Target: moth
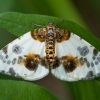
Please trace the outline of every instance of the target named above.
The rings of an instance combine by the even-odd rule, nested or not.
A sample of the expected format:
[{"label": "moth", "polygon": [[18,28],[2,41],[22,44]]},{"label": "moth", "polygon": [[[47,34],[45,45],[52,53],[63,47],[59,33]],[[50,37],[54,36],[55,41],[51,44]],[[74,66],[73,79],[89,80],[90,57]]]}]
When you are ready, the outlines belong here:
[{"label": "moth", "polygon": [[52,22],[49,22],[47,26],[41,28],[35,29],[27,33],[13,41],[0,50],[0,73],[11,75],[18,78],[23,78],[23,79],[32,81],[41,79],[47,75],[48,75],[49,71],[56,77],[62,80],[69,81],[85,80],[94,78],[95,77],[99,77],[100,75],[100,52],[93,46],[87,42],[83,39],[71,32],[67,30],[59,28]]}]

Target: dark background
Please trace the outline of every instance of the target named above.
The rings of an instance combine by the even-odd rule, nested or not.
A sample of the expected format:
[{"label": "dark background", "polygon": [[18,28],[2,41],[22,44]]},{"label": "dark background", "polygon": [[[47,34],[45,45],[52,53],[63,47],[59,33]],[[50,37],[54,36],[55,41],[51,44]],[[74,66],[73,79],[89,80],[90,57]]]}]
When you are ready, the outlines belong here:
[{"label": "dark background", "polygon": [[[90,31],[96,36],[100,38],[100,0],[87,0],[89,1],[83,0],[0,0],[0,13],[7,12],[11,12],[11,11],[24,13],[29,14],[37,14],[48,15],[57,17],[65,19],[70,20],[76,23],[82,27]],[[58,80],[54,77],[51,74],[43,79],[33,83],[41,85],[46,88],[50,91],[55,95],[64,100],[66,100],[73,99],[72,92],[71,94],[70,89],[69,87],[64,85],[64,83]],[[4,29],[0,29],[0,49],[11,41],[15,39],[16,37],[5,30]],[[68,89],[65,89],[66,88]]]}]

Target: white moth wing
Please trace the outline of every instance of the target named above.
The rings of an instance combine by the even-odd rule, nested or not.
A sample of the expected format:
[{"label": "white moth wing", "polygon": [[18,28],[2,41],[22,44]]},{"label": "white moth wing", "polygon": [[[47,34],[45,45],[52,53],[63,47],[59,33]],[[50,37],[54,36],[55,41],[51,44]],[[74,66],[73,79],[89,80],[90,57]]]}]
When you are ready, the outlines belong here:
[{"label": "white moth wing", "polygon": [[[93,46],[87,42],[83,39],[82,39],[78,36],[74,34],[71,34],[71,38],[69,40],[69,44],[73,46],[70,47],[74,47],[73,48],[72,52],[71,50],[69,51],[73,53],[73,50],[76,51],[76,56],[79,58],[83,57],[82,58],[84,59],[80,62],[85,63],[81,66],[77,66],[77,68],[72,72],[68,73],[68,75],[71,75],[69,76],[79,79],[77,80],[85,79],[83,80],[91,79],[95,77],[98,77],[100,74],[100,52]],[[67,42],[68,41],[66,41],[65,46]],[[75,56],[75,53],[74,54]]]},{"label": "white moth wing", "polygon": [[[89,43],[82,39],[78,36],[72,33],[71,32],[71,36],[69,40],[59,43],[56,43],[56,54],[60,59],[63,56],[73,55],[74,57],[78,57],[79,60],[82,56],[83,60],[81,60],[81,63],[85,63],[83,65],[79,66],[76,67],[75,70],[71,71],[72,72],[67,72],[64,68],[64,66],[62,64],[58,67],[56,69],[52,69],[52,74],[53,74],[57,77],[63,80],[74,81],[84,79],[84,80],[86,79],[90,79],[100,75],[100,52],[99,52],[94,48],[96,47],[91,46]],[[57,74],[54,74],[55,73]],[[60,73],[62,74],[59,74]]]},{"label": "white moth wing", "polygon": [[[66,72],[62,64],[60,66],[54,69],[51,69],[51,73],[56,77],[62,80],[69,81],[76,81],[78,80],[74,78],[69,76]],[[56,49],[55,56],[56,56],[60,58],[63,56],[65,56],[68,51],[67,52],[68,48],[66,51],[66,53],[62,45],[62,43],[56,43]]]},{"label": "white moth wing", "polygon": [[38,65],[36,69],[34,70],[30,70],[23,65],[25,64],[18,64],[18,62],[22,59],[19,59],[19,57],[23,58],[26,56],[24,55],[32,54],[32,53],[40,55],[40,57],[42,57],[46,55],[45,52],[45,44],[44,42],[40,42],[33,39],[31,36],[30,32],[27,33],[13,41],[7,45],[2,49],[0,51],[0,72],[6,74],[11,75],[16,77],[20,77],[26,80],[37,80],[42,78],[48,74],[49,72],[49,70],[43,66],[39,64]]},{"label": "white moth wing", "polygon": [[52,68],[51,72],[53,75],[59,79],[67,81],[77,81],[78,79],[72,77],[67,74],[66,73],[64,68],[62,64],[57,68],[53,69]]}]

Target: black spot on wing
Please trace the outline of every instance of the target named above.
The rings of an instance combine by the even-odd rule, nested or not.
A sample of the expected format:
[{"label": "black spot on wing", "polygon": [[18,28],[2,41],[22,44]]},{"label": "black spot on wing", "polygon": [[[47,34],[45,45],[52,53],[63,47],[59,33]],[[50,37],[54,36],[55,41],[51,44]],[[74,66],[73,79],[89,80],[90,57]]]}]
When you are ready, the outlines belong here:
[{"label": "black spot on wing", "polygon": [[14,65],[16,63],[17,59],[15,57],[12,61],[12,65]]},{"label": "black spot on wing", "polygon": [[69,60],[67,56],[63,56],[62,59],[62,63],[65,69],[65,71],[70,72],[74,71],[76,68],[77,67],[75,62],[74,58],[69,58]]},{"label": "black spot on wing", "polygon": [[87,67],[90,67],[90,64],[88,60],[86,59],[88,58],[84,58],[84,62],[86,63]]},{"label": "black spot on wing", "polygon": [[61,62],[60,64],[60,59],[57,57],[55,57],[52,68],[56,68],[60,66]]},{"label": "black spot on wing", "polygon": [[0,55],[0,60],[4,59],[3,58],[3,55],[1,53]]},{"label": "black spot on wing", "polygon": [[5,63],[6,63],[6,59],[3,59],[2,62]]},{"label": "black spot on wing", "polygon": [[94,60],[97,58],[94,56],[91,58]]},{"label": "black spot on wing", "polygon": [[67,65],[65,62],[63,65],[65,69],[67,72],[71,72],[75,70],[76,66],[77,67],[73,61],[68,61]]},{"label": "black spot on wing", "polygon": [[83,67],[84,63],[84,58],[82,57],[81,56],[80,61],[80,62]]},{"label": "black spot on wing", "polygon": [[67,67],[66,65],[64,66],[65,68],[68,72],[72,72],[77,66],[76,65],[73,61],[69,60],[71,61],[68,61]]},{"label": "black spot on wing", "polygon": [[42,57],[41,60],[41,62],[40,62],[42,66],[48,67],[46,66],[48,66],[46,57]]},{"label": "black spot on wing", "polygon": [[96,56],[97,56],[98,52],[98,51],[95,47],[93,50],[93,55]]},{"label": "black spot on wing", "polygon": [[5,58],[8,59],[8,55],[7,54]]},{"label": "black spot on wing", "polygon": [[14,75],[16,74],[13,68],[11,68],[10,67],[9,72],[12,76],[16,76]]},{"label": "black spot on wing", "polygon": [[97,57],[97,59],[100,63],[100,57]]},{"label": "black spot on wing", "polygon": [[33,59],[28,59],[25,64],[26,68],[28,68],[30,70],[35,70],[37,67],[38,66],[37,63],[35,63]]},{"label": "black spot on wing", "polygon": [[79,58],[72,55],[68,55],[66,56],[62,56],[61,61],[61,62],[64,67],[66,72],[73,72],[78,66],[82,66],[81,63],[80,59],[77,59]]},{"label": "black spot on wing", "polygon": [[16,54],[20,54],[22,51],[22,49],[19,45],[15,44],[14,46],[13,44],[12,51],[12,52]]},{"label": "black spot on wing", "polygon": [[37,68],[39,63],[40,57],[38,54],[32,54],[34,53],[26,55],[26,58],[24,60],[24,64],[27,69],[32,70],[36,70],[36,68]]},{"label": "black spot on wing", "polygon": [[18,59],[17,63],[19,64],[23,61],[23,57],[21,56],[19,56]]},{"label": "black spot on wing", "polygon": [[8,46],[9,45],[5,46],[2,50],[6,55],[8,51]]},{"label": "black spot on wing", "polygon": [[88,62],[86,62],[87,67],[90,67],[90,63]]},{"label": "black spot on wing", "polygon": [[5,71],[3,70],[1,70],[0,73],[5,74]]},{"label": "black spot on wing", "polygon": [[87,58],[84,58],[84,62],[87,62]]},{"label": "black spot on wing", "polygon": [[94,67],[94,63],[92,62],[91,61],[91,66]]},{"label": "black spot on wing", "polygon": [[90,79],[94,77],[94,75],[93,71],[89,71],[86,76],[87,79]]},{"label": "black spot on wing", "polygon": [[10,59],[9,61],[8,59],[7,64],[10,65],[11,63]]},{"label": "black spot on wing", "polygon": [[81,56],[86,56],[89,52],[89,50],[87,46],[81,47],[79,46],[77,49],[79,52]]},{"label": "black spot on wing", "polygon": [[95,65],[98,65],[98,61],[95,61]]}]

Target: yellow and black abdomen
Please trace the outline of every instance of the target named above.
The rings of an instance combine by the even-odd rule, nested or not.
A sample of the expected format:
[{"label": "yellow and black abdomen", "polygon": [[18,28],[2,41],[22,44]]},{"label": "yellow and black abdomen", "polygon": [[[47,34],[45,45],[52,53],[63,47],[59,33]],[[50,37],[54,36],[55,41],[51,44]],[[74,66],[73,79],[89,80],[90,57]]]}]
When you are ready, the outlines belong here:
[{"label": "yellow and black abdomen", "polygon": [[55,38],[54,33],[52,28],[51,27],[48,31],[46,38],[46,56],[49,66],[52,67],[54,62],[55,54]]}]

